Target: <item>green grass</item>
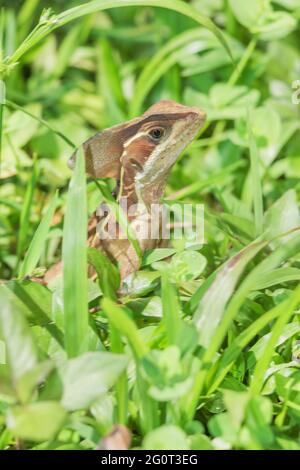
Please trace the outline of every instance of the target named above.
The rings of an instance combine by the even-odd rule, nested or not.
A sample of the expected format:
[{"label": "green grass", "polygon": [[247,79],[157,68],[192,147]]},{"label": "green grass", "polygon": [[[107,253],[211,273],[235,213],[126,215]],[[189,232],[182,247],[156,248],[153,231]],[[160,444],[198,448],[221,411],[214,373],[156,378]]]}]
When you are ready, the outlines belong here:
[{"label": "green grass", "polygon": [[[0,68],[2,97],[0,107],[0,353],[5,345],[6,357],[0,356],[0,449],[95,449],[116,423],[126,425],[132,433],[132,449],[300,449],[299,353],[300,259],[300,163],[299,105],[291,103],[292,83],[299,78],[299,8],[296,1],[251,2],[251,12],[241,0],[183,2],[179,0],[97,0],[81,4],[77,1],[51,1],[52,11],[41,12],[50,2],[6,1],[0,16]],[[118,219],[141,260],[141,269],[127,281],[119,298],[120,279],[118,269],[103,253],[87,246],[87,220],[102,200],[116,213],[118,208],[110,192],[112,180],[88,180],[84,173],[83,155],[79,152],[73,174],[66,163],[74,148],[101,129],[136,116],[157,100],[166,98],[202,108],[207,112],[207,123],[201,134],[181,155],[169,176],[165,204],[205,204],[205,244],[200,247],[187,240],[171,240],[169,247],[142,254],[134,233],[123,214]],[[62,274],[45,286],[35,281],[50,267],[63,260]],[[92,265],[98,277],[93,282],[87,275],[88,265]]]}]

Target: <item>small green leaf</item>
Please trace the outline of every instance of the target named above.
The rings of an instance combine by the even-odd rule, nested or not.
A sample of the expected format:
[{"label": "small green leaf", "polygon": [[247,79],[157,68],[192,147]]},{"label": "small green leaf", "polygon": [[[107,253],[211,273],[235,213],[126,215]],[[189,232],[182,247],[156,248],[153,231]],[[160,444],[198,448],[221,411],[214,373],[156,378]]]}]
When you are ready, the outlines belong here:
[{"label": "small green leaf", "polygon": [[207,262],[206,258],[200,253],[196,251],[190,250],[187,250],[176,253],[169,262],[160,261],[153,263],[153,268],[164,272],[168,273],[168,277],[173,281],[179,283],[193,280],[200,276],[204,270],[206,266]]},{"label": "small green leaf", "polygon": [[146,295],[153,291],[155,287],[159,284],[160,272],[147,271],[143,271],[135,272],[126,277],[123,283],[122,288],[122,293],[130,297],[141,297]]},{"label": "small green leaf", "polygon": [[142,265],[145,266],[150,265],[155,262],[171,256],[175,254],[176,252],[177,251],[173,248],[157,248],[155,249],[146,251],[143,256],[143,260]]},{"label": "small green leaf", "polygon": [[61,402],[64,407],[69,410],[86,409],[90,407],[99,397],[107,392],[116,382],[119,376],[127,366],[128,360],[125,355],[118,354],[114,354],[107,352],[92,352],[83,354],[78,358],[70,359],[59,367],[59,372],[63,386],[63,394]]}]

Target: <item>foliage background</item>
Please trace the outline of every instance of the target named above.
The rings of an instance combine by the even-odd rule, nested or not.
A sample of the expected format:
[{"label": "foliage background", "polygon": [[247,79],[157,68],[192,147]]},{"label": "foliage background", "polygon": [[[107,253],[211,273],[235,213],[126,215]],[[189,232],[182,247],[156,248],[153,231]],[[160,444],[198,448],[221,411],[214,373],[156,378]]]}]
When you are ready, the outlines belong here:
[{"label": "foliage background", "polygon": [[[94,449],[116,422],[125,424],[132,431],[132,446],[156,449],[299,449],[300,402],[298,284],[300,278],[299,195],[300,160],[299,105],[292,102],[292,94],[298,97],[295,81],[300,79],[299,27],[300,9],[299,0],[196,0],[185,3],[210,18],[221,29],[234,57],[235,66],[219,40],[207,29],[179,13],[167,9],[142,6],[110,9],[84,16],[53,31],[15,61],[9,59],[37,23],[48,1],[29,0],[2,2],[0,26],[2,49],[0,70],[6,86],[7,105],[2,106],[2,145],[0,190],[0,330],[6,349],[7,365],[0,365],[0,448]],[[85,240],[86,214],[91,214],[106,194],[88,180],[86,195],[83,165],[79,163],[72,178],[79,194],[67,186],[71,173],[65,164],[72,151],[70,141],[77,146],[99,130],[137,115],[162,97],[203,108],[209,119],[202,137],[192,144],[174,167],[168,182],[166,201],[205,203],[206,244],[200,248],[188,240],[174,241],[169,251],[156,250],[143,258],[143,269],[129,280],[122,307],[114,302],[118,278],[115,268],[91,251],[88,260],[98,268],[100,286],[85,279],[86,256]],[[45,288],[23,276],[37,276],[64,256],[64,289],[61,280]],[[53,1],[50,7],[57,15],[81,2]],[[47,13],[43,25],[56,20]]]}]

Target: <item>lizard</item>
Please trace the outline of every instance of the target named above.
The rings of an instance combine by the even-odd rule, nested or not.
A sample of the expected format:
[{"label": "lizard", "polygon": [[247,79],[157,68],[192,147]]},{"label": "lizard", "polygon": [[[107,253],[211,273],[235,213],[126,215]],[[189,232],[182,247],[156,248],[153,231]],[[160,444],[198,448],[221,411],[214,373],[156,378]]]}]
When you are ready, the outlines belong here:
[{"label": "lizard", "polygon": [[[170,100],[161,100],[149,108],[143,115],[99,132],[82,144],[84,153],[86,171],[88,175],[97,178],[106,178],[111,177],[117,179],[117,191],[116,198],[119,204],[126,202],[127,208],[134,207],[139,207],[130,214],[130,209],[127,213],[128,220],[132,226],[139,227],[144,224],[147,228],[155,222],[159,232],[162,221],[153,220],[151,213],[151,207],[155,204],[161,208],[160,202],[164,192],[167,178],[173,165],[183,150],[194,138],[203,126],[206,116],[203,111],[195,107],[189,107]],[[89,221],[88,244],[104,251],[109,257],[118,264],[122,280],[139,268],[139,258],[134,248],[128,239],[110,237],[108,225],[111,213],[99,218],[95,212]],[[157,231],[154,238],[141,236],[145,231],[139,230],[136,234],[142,253],[146,250],[157,247],[160,241]],[[75,151],[68,162],[69,168],[74,169],[77,154]],[[101,236],[106,230],[106,238]]]}]

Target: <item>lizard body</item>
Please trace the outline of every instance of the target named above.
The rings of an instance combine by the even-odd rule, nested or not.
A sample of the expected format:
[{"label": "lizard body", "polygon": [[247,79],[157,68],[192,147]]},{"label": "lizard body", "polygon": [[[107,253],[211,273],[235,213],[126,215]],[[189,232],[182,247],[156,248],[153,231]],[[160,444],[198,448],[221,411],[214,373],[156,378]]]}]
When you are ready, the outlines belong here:
[{"label": "lizard body", "polygon": [[[112,177],[117,179],[119,188],[117,196],[117,200],[121,205],[125,202],[129,210],[128,219],[134,229],[142,251],[158,246],[161,221],[153,220],[151,213],[151,208],[154,204],[160,207],[160,200],[164,191],[167,177],[172,166],[181,152],[192,140],[204,124],[205,114],[197,108],[184,106],[173,101],[163,100],[150,107],[142,116],[98,133],[83,144],[87,173],[93,177],[100,178]],[[108,225],[111,220],[112,214],[100,218],[94,213],[89,223],[89,245],[104,250],[109,257],[118,263],[122,280],[139,267],[138,257],[131,243],[126,239],[121,239],[110,236]],[[142,237],[141,233],[146,229],[150,234],[150,228],[155,222],[157,231],[152,232],[150,237]],[[69,159],[69,166],[73,169],[76,157],[76,153]],[[102,237],[103,230],[106,234],[106,238]],[[156,217],[160,218],[160,214],[156,212]],[[129,211],[133,207],[138,209]]]}]

